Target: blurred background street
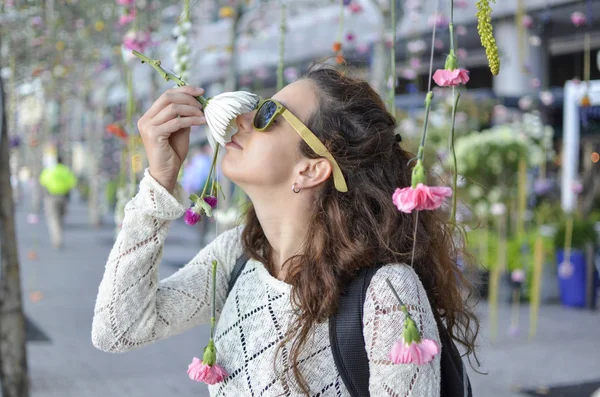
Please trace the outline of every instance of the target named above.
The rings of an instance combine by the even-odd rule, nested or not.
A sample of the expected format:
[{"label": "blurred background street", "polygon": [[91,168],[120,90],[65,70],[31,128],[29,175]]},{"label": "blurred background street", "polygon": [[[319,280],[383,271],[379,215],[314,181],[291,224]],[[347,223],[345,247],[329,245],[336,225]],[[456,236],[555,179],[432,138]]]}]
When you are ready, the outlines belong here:
[{"label": "blurred background street", "polygon": [[[66,244],[63,250],[55,252],[45,237],[45,224],[29,225],[26,221],[25,205],[21,205],[17,213],[20,255],[22,259],[26,317],[36,328],[29,331],[28,351],[34,397],[177,396],[201,397],[209,395],[205,385],[191,381],[185,373],[191,358],[200,354],[208,337],[209,327],[203,326],[137,351],[117,355],[98,351],[92,346],[90,336],[93,311],[97,290],[113,240],[114,232],[112,226],[90,227],[86,225],[87,211],[84,205],[73,198],[66,221]],[[600,346],[598,342],[600,313],[586,310],[564,308],[557,303],[541,306],[538,335],[530,342],[527,337],[529,306],[523,304],[520,310],[521,322],[516,336],[508,335],[511,312],[508,302],[500,306],[498,340],[491,344],[486,302],[482,301],[478,307],[483,323],[480,341],[481,371],[489,374],[481,375],[471,372],[471,379],[476,397],[512,397],[532,395],[548,395],[549,387],[566,386],[564,393],[551,396],[588,397],[592,394],[586,391],[600,388]],[[174,222],[171,227],[161,267],[161,275],[165,277],[192,258],[199,248],[196,235],[182,222]],[[27,260],[27,252],[38,243],[38,260]],[[522,395],[518,390],[530,391]]]}]

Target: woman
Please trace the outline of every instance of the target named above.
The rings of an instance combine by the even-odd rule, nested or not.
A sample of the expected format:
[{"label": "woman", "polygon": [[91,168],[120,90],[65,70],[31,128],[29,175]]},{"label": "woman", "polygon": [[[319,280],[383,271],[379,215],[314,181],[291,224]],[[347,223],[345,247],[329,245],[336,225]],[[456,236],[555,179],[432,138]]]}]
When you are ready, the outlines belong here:
[{"label": "woman", "polygon": [[[140,191],[127,206],[123,228],[110,255],[97,300],[92,335],[95,346],[106,351],[118,352],[134,349],[210,321],[211,260],[217,259],[217,312],[221,314],[214,334],[219,363],[230,374],[224,381],[209,387],[211,396],[289,395],[349,396],[333,361],[328,335],[328,317],[335,312],[341,290],[359,269],[385,263],[371,281],[364,306],[363,328],[370,373],[369,387],[371,396],[393,395],[440,396],[440,355],[427,365],[391,364],[389,352],[401,336],[405,318],[385,279],[389,279],[410,311],[424,338],[440,341],[433,309],[444,318],[452,337],[472,351],[477,330],[469,328],[478,321],[465,305],[459,286],[464,281],[451,256],[451,240],[443,223],[432,212],[420,212],[414,261],[411,267],[415,214],[401,214],[391,202],[394,189],[410,185],[410,154],[400,148],[395,132],[396,121],[386,110],[383,102],[367,83],[353,79],[326,67],[312,72],[274,95],[276,101],[237,118],[238,129],[222,161],[222,172],[245,191],[252,202],[245,225],[221,234],[180,271],[159,283],[158,264],[170,221],[180,217],[186,209],[186,200],[177,198],[182,189],[176,184],[177,172],[188,151],[189,127],[206,122],[194,96],[203,92],[188,86],[169,90],[158,99],[138,123],[150,165],[140,185]],[[233,266],[243,251],[251,258],[229,294],[228,283]]]}]

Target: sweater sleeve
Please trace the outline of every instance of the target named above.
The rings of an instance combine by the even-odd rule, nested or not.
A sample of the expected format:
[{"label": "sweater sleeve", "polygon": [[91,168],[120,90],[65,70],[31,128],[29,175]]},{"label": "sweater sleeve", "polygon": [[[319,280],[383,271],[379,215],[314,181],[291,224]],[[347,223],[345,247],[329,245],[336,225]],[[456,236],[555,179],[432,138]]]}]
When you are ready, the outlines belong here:
[{"label": "sweater sleeve", "polygon": [[217,259],[216,309],[220,311],[227,297],[228,280],[236,259],[243,252],[240,240],[241,227],[223,233],[198,253],[188,264],[168,278],[159,281],[158,266],[162,255],[164,243],[170,222],[183,214],[186,210],[181,197],[183,192],[181,186],[177,186],[173,196],[146,171],[138,193],[125,207],[125,215],[122,227],[108,259],[97,297],[92,327],[92,341],[95,347],[108,352],[124,352],[182,332],[199,324],[209,322],[211,309],[212,260]]},{"label": "sweater sleeve", "polygon": [[365,300],[363,318],[365,344],[369,361],[370,378],[369,383],[370,394],[374,396],[409,396],[418,397],[439,396],[441,375],[439,353],[430,363],[419,366],[415,364],[392,364],[389,354],[394,344],[402,338],[405,317],[396,298],[386,282],[386,278],[390,280],[418,327],[422,337],[440,342],[436,322],[423,285],[414,271],[406,265],[395,264],[382,267],[372,278]]}]

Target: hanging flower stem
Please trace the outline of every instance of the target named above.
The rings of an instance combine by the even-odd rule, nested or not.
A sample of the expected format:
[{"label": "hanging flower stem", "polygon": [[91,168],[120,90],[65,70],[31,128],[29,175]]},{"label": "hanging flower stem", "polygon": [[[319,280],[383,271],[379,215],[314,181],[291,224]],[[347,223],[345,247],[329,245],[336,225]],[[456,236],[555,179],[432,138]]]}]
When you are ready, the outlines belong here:
[{"label": "hanging flower stem", "polygon": [[[161,61],[150,58],[139,52],[135,50],[131,52],[143,62],[141,63],[146,63],[153,67],[166,81],[172,81],[176,83],[179,87],[186,86],[186,82],[181,79],[173,73],[165,69],[161,65]],[[209,100],[201,96],[197,96],[196,99],[201,103],[203,108],[207,105]]]},{"label": "hanging flower stem", "polygon": [[452,189],[454,193],[452,197],[452,206],[450,218],[451,224],[456,225],[457,200],[457,193],[456,195],[457,187],[458,172],[457,165],[457,159],[455,149],[455,118],[457,110],[458,103],[460,98],[460,92],[455,94],[455,87],[452,87],[453,97],[454,97],[452,113],[451,131],[450,138],[450,149],[452,157],[453,163],[453,172]]},{"label": "hanging flower stem", "polygon": [[286,34],[286,4],[282,2],[281,9],[280,37],[279,48],[279,60],[277,70],[277,91],[281,90],[284,85],[283,73],[284,65],[285,46]]},{"label": "hanging flower stem", "polygon": [[[128,68],[126,72],[127,74],[127,78],[128,98],[126,110],[126,124],[129,131],[133,131],[133,116],[135,112],[135,100],[133,82],[133,75],[132,71]],[[130,173],[130,179],[129,194],[132,198],[135,188],[136,184],[137,186],[136,175],[133,165],[133,157],[135,149],[135,140],[130,136],[128,140],[128,153],[129,157],[128,162]]]},{"label": "hanging flower stem", "polygon": [[390,288],[392,292],[398,301],[401,307],[402,311],[406,314],[408,314],[406,306],[403,302],[399,296],[397,292],[388,278],[386,278],[386,282]]},{"label": "hanging flower stem", "polygon": [[211,321],[210,340],[213,340],[214,336],[214,332],[216,320],[216,285],[217,265],[217,261],[213,259],[212,264],[212,296],[211,317]]},{"label": "hanging flower stem", "polygon": [[396,83],[397,79],[396,74],[396,54],[395,49],[397,25],[396,20],[396,0],[391,0],[391,25],[392,41],[390,53],[391,53],[391,66],[390,77],[391,83],[389,88],[388,97],[389,112],[396,118],[395,93]]},{"label": "hanging flower stem", "polygon": [[211,186],[211,192],[214,192],[215,184],[216,164],[220,147],[221,146],[217,145],[214,153],[212,162],[210,170],[209,169],[209,174],[206,180],[200,197],[202,198],[206,196],[205,195],[210,180]]}]

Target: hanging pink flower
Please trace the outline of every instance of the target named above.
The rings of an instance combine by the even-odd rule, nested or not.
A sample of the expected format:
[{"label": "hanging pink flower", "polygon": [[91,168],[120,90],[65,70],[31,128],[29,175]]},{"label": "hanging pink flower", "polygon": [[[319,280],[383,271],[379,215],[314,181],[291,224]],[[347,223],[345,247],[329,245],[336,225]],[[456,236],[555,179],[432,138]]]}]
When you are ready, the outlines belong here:
[{"label": "hanging pink flower", "polygon": [[456,27],[456,31],[457,35],[462,36],[466,35],[467,33],[467,29],[464,25],[460,25]]},{"label": "hanging pink flower", "polygon": [[429,17],[428,21],[428,25],[431,27],[435,26],[438,28],[442,28],[447,27],[449,23],[449,19],[444,15],[439,13],[435,14],[433,14]]},{"label": "hanging pink flower", "polygon": [[533,27],[534,21],[532,17],[528,15],[524,15],[522,18],[522,23],[525,28],[529,29]]},{"label": "hanging pink flower", "polygon": [[222,381],[227,377],[227,373],[222,367],[217,364],[210,365],[206,364],[201,360],[194,356],[192,363],[189,364],[187,373],[191,380],[208,384],[213,385]]},{"label": "hanging pink flower", "polygon": [[130,6],[134,4],[135,2],[135,0],[116,0],[116,2],[118,5],[125,6]]},{"label": "hanging pink flower", "polygon": [[446,87],[456,86],[462,84],[466,84],[469,80],[469,71],[465,69],[457,69],[451,70],[443,69],[439,69],[433,74],[433,79],[439,86]]},{"label": "hanging pink flower", "polygon": [[359,4],[354,2],[349,5],[349,9],[354,15],[363,11],[363,7]]},{"label": "hanging pink flower", "polygon": [[209,204],[212,209],[216,208],[217,204],[217,197],[213,196],[206,196],[205,198],[204,196],[204,201],[208,204]]},{"label": "hanging pink flower", "polygon": [[440,352],[439,344],[434,340],[422,338],[419,330],[406,305],[401,300],[397,292],[388,278],[386,282],[397,299],[402,312],[404,313],[405,319],[401,340],[394,344],[389,354],[390,360],[395,364],[409,364],[413,363],[418,365],[422,365],[431,362],[436,355]]},{"label": "hanging pink flower", "polygon": [[572,23],[577,27],[579,27],[583,25],[587,22],[587,18],[585,14],[581,12],[577,11],[578,12],[573,12],[570,17]]},{"label": "hanging pink flower", "polygon": [[393,195],[392,199],[399,211],[406,213],[410,213],[414,210],[434,210],[439,208],[443,203],[446,197],[450,197],[452,194],[452,189],[448,187],[432,187],[419,183],[416,188],[408,187],[401,189],[397,188]]},{"label": "hanging pink flower", "polygon": [[201,217],[200,213],[196,212],[192,207],[187,209],[184,216],[184,220],[186,224],[190,225],[194,225],[200,221]]},{"label": "hanging pink flower", "polygon": [[428,339],[424,339],[419,343],[413,341],[409,345],[403,341],[399,341],[395,343],[390,353],[390,359],[395,364],[409,364],[413,363],[418,365],[422,365],[431,362],[435,356],[439,353],[439,346],[436,341]]},{"label": "hanging pink flower", "polygon": [[134,21],[136,17],[137,13],[136,9],[134,8],[128,13],[124,14],[119,17],[119,25],[122,26]]},{"label": "hanging pink flower", "polygon": [[571,190],[576,194],[580,194],[583,190],[583,186],[581,182],[577,181],[573,181],[571,186]]},{"label": "hanging pink flower", "polygon": [[136,31],[130,30],[123,38],[123,45],[126,49],[131,50],[135,50],[139,52],[143,52],[149,46],[153,44],[149,32]]}]

